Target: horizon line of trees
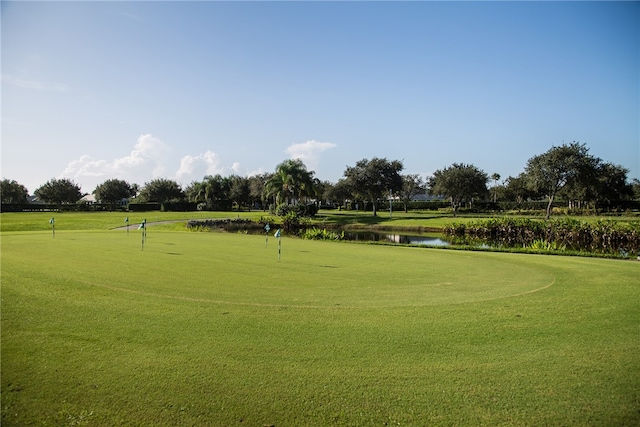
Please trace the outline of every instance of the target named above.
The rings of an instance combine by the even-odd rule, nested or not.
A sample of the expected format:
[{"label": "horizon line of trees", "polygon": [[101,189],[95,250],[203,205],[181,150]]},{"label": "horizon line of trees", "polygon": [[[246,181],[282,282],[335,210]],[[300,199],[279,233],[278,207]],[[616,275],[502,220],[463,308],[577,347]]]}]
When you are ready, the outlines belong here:
[{"label": "horizon line of trees", "polygon": [[[586,145],[574,142],[551,148],[546,152],[529,159],[523,172],[514,178],[510,176],[499,184],[501,176],[495,172],[491,176],[472,164],[456,163],[436,171],[425,181],[417,174],[401,174],[404,167],[401,161],[382,158],[362,159],[353,166],[347,166],[341,179],[334,183],[318,180],[300,159],[288,159],[277,165],[274,172],[249,177],[210,175],[183,188],[174,180],[158,178],[145,183],[142,187],[119,179],[109,179],[98,185],[92,193],[98,201],[113,210],[124,200],[134,203],[155,202],[163,206],[169,202],[195,204],[199,210],[225,210],[235,206],[239,208],[269,208],[274,212],[279,205],[292,205],[312,203],[346,205],[345,201],[362,201],[364,211],[369,206],[376,217],[380,201],[401,201],[406,212],[411,201],[416,195],[429,193],[449,201],[455,216],[461,207],[480,201],[510,201],[520,205],[529,200],[547,200],[546,219],[550,216],[553,203],[559,199],[564,200],[569,208],[579,209],[626,200],[640,200],[640,182],[637,178],[629,182],[627,169],[591,155]],[[34,195],[42,201],[59,206],[76,203],[84,196],[78,184],[66,178],[52,179],[35,190]],[[0,188],[2,204],[27,204],[28,191],[25,187],[14,180],[3,179]],[[488,187],[490,179],[494,185]]]}]

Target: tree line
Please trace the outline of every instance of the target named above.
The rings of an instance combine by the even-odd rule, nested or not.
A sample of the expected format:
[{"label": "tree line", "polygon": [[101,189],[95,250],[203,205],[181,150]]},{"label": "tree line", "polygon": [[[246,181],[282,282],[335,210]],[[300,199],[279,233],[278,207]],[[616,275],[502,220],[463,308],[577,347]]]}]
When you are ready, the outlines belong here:
[{"label": "tree line", "polygon": [[[586,145],[573,142],[552,148],[529,159],[523,172],[515,177],[509,176],[499,185],[500,175],[494,172],[491,176],[472,164],[456,163],[436,171],[425,180],[417,174],[401,174],[404,168],[401,161],[382,158],[362,159],[353,166],[347,166],[341,179],[334,183],[319,180],[299,159],[288,159],[277,165],[274,172],[249,177],[210,175],[183,188],[174,180],[159,178],[145,183],[142,187],[119,179],[109,179],[98,185],[93,192],[96,200],[112,209],[117,209],[122,200],[132,203],[154,202],[162,204],[187,202],[201,210],[221,210],[258,208],[276,210],[279,205],[324,204],[344,205],[347,201],[362,202],[364,211],[369,207],[375,217],[380,202],[394,200],[402,203],[406,212],[412,199],[417,195],[427,193],[448,201],[455,215],[460,208],[481,201],[509,201],[520,205],[529,200],[543,200],[547,201],[546,218],[550,216],[554,200],[563,199],[569,208],[595,208],[598,204],[607,206],[622,200],[640,200],[640,182],[637,178],[629,182],[627,169],[591,155]],[[34,195],[41,201],[57,205],[75,204],[84,196],[79,185],[71,180],[64,178],[50,180],[35,190]],[[27,202],[28,193],[25,187],[13,180],[3,179],[0,189],[2,204],[22,204]]]}]

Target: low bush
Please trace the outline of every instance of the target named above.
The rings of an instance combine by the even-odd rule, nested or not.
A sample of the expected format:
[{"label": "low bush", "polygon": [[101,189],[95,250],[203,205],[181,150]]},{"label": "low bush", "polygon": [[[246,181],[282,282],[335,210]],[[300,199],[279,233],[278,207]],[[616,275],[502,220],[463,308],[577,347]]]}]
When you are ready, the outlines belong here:
[{"label": "low bush", "polygon": [[315,228],[307,229],[299,235],[304,239],[313,240],[344,240],[344,231],[339,233],[334,231],[329,231],[325,228],[321,229]]},{"label": "low bush", "polygon": [[284,217],[290,213],[294,213],[296,215],[300,217],[314,217],[318,211],[318,207],[314,204],[307,204],[309,205],[301,204],[296,205],[286,204],[280,204],[276,209],[276,215]]},{"label": "low bush", "polygon": [[283,228],[286,233],[291,234],[298,234],[309,226],[310,222],[309,218],[301,216],[294,212],[288,212],[283,218]]}]

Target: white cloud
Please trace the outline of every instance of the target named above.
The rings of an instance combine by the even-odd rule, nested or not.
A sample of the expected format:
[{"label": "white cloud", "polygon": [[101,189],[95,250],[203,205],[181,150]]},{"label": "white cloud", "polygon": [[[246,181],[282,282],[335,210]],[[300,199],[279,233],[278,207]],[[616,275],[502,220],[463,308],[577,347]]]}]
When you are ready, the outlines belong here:
[{"label": "white cloud", "polygon": [[265,172],[264,168],[261,167],[257,169],[249,172],[247,174],[248,177],[252,177],[264,174]]},{"label": "white cloud", "polygon": [[69,162],[60,177],[72,179],[83,187],[83,191],[90,192],[94,190],[97,185],[108,179],[119,179],[142,186],[151,180],[157,178],[175,179],[178,183],[185,186],[194,181],[200,181],[207,175],[214,175],[219,174],[225,176],[233,173],[240,174],[241,164],[235,161],[230,167],[222,167],[219,155],[209,150],[201,154],[183,156],[176,165],[176,158],[171,156],[172,149],[168,144],[150,134],[144,134],[139,137],[135,145],[129,154],[109,161],[100,159],[95,159],[86,154]]},{"label": "white cloud", "polygon": [[180,167],[176,173],[176,179],[182,183],[188,183],[194,180],[201,180],[206,175],[222,174],[223,170],[219,165],[220,163],[219,156],[215,153],[209,150],[204,153],[195,156],[187,155],[182,158],[180,162]]},{"label": "white cloud", "polygon": [[288,147],[285,151],[292,159],[301,159],[305,164],[309,170],[313,170],[317,168],[319,162],[320,154],[325,151],[336,147],[336,144],[329,142],[319,142],[314,140],[310,140],[303,143],[293,144]]},{"label": "white cloud", "polygon": [[129,155],[112,160],[114,161],[96,160],[88,155],[83,155],[79,158],[71,161],[62,173],[61,177],[72,178],[75,182],[83,184],[83,191],[91,191],[100,183],[107,179],[116,178],[141,185],[150,179],[163,176],[166,172],[166,165],[171,149],[167,144],[149,134],[140,136]]}]

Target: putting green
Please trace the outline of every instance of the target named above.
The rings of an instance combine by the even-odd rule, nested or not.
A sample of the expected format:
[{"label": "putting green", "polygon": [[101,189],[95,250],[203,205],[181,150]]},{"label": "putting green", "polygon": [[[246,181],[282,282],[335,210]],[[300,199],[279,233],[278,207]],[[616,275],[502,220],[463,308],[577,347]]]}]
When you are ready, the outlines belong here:
[{"label": "putting green", "polygon": [[309,241],[286,237],[281,240],[281,257],[278,261],[278,241],[271,235],[267,243],[266,236],[210,233],[155,232],[150,229],[143,251],[140,231],[78,232],[58,232],[55,239],[48,233],[4,233],[2,243],[3,273],[9,275],[14,271],[28,271],[31,266],[38,267],[33,279],[54,284],[61,293],[66,285],[79,291],[92,292],[99,288],[105,292],[119,292],[132,297],[136,295],[189,302],[222,305],[246,305],[266,308],[345,309],[381,308],[457,304],[518,296],[545,289],[554,283],[554,275],[534,256],[429,249],[410,247],[389,247],[331,242]]}]

